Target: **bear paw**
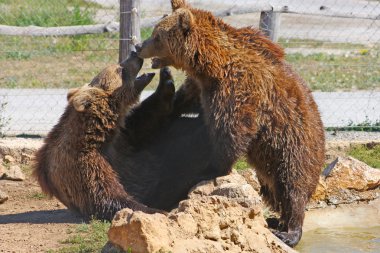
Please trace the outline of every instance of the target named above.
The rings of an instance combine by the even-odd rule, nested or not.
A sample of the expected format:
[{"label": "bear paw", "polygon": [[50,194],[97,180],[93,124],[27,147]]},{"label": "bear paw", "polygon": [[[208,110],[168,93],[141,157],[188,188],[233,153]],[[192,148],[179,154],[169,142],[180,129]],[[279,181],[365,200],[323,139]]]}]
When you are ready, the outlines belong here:
[{"label": "bear paw", "polygon": [[301,238],[302,234],[302,230],[293,231],[287,232],[281,232],[276,230],[272,230],[272,233],[286,244],[291,247],[295,247],[297,245]]}]

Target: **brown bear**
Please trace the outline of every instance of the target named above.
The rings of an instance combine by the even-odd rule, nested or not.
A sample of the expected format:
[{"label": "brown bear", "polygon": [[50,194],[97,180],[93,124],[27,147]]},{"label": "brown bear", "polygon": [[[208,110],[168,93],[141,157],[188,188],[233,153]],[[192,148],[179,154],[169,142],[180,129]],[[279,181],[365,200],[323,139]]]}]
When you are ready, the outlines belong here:
[{"label": "brown bear", "polygon": [[271,42],[256,29],[236,29],[216,18],[209,12],[189,7],[183,0],[172,0],[173,13],[160,21],[155,27],[151,37],[137,47],[139,56],[145,58],[155,57],[159,65],[170,65],[183,70],[200,90],[200,97],[213,148],[209,171],[217,171],[221,175],[228,174],[234,162],[243,155],[247,156],[248,160],[256,169],[261,185],[261,191],[264,200],[281,213],[280,222],[274,233],[288,245],[295,246],[301,238],[305,207],[316,187],[321,169],[324,162],[324,131],[319,112],[310,90],[303,81],[283,59],[283,50],[277,45]]},{"label": "brown bear", "polygon": [[[59,122],[48,135],[43,146],[36,154],[34,170],[34,174],[45,193],[55,196],[70,209],[77,211],[88,218],[92,217],[111,220],[116,211],[126,207],[151,213],[157,211],[137,202],[130,194],[125,191],[123,186],[119,181],[117,173],[113,169],[105,151],[107,147],[118,134],[120,126],[123,122],[125,113],[138,101],[140,93],[152,79],[154,74],[143,75],[135,79],[144,61],[133,53],[124,63],[106,68],[88,85],[70,91],[68,95],[68,105]],[[174,85],[169,82],[170,88],[170,93],[174,95]]]}]

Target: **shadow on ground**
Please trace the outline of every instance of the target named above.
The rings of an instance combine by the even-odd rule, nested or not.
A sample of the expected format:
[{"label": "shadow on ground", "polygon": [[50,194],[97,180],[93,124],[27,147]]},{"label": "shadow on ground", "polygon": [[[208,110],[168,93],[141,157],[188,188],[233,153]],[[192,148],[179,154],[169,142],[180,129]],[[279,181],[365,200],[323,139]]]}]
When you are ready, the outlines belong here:
[{"label": "shadow on ground", "polygon": [[79,224],[85,222],[80,216],[73,213],[66,209],[61,209],[59,210],[50,210],[32,211],[21,213],[14,214],[0,215],[0,224],[24,223],[37,224],[56,223],[54,224],[66,223],[70,223]]}]

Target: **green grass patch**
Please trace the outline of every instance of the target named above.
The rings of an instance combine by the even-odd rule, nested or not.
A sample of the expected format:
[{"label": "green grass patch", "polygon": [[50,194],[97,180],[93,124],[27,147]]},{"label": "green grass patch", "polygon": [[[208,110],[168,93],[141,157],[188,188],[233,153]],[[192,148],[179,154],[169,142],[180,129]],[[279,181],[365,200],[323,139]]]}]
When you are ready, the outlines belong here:
[{"label": "green grass patch", "polygon": [[0,61],[9,60],[23,61],[44,56],[60,56],[63,54],[72,54],[76,52],[91,52],[95,55],[102,54],[100,52],[111,50],[118,50],[119,42],[118,33],[103,33],[105,34],[87,35],[82,35],[58,37],[31,37],[9,36],[0,36],[0,43],[2,47],[0,50]]},{"label": "green grass patch", "polygon": [[376,168],[380,168],[380,144],[379,144],[369,143],[371,144],[361,145],[356,145],[350,148],[348,152],[348,156],[349,155],[361,161],[362,161],[372,167]]},{"label": "green grass patch", "polygon": [[363,122],[358,124],[354,124],[352,121],[348,123],[348,125],[344,127],[327,127],[326,130],[329,131],[354,131],[373,132],[380,132],[380,120],[379,120],[375,122],[371,122],[368,118]]},{"label": "green grass patch", "polygon": [[41,192],[35,192],[31,194],[30,197],[30,198],[40,200],[49,198],[48,197],[48,196]]},{"label": "green grass patch", "polygon": [[89,4],[83,0],[53,0],[49,1],[43,0],[0,0],[0,23],[6,25],[23,26],[27,26],[31,25],[48,27],[55,26],[89,25],[94,23],[93,17],[95,13],[95,5]]},{"label": "green grass patch", "polygon": [[238,170],[245,170],[253,167],[249,165],[245,158],[242,158],[240,159],[233,165],[233,169]]},{"label": "green grass patch", "polygon": [[88,224],[79,224],[75,230],[68,230],[67,233],[70,234],[69,238],[60,243],[65,246],[57,250],[51,250],[47,252],[54,253],[81,253],[100,252],[103,247],[106,243],[108,241],[107,232],[110,226],[110,223],[97,220],[93,220]]},{"label": "green grass patch", "polygon": [[346,56],[342,55],[330,55],[321,53],[304,56],[301,54],[293,54],[287,55],[287,61],[292,64],[293,68],[303,77],[312,90],[326,91],[357,90],[370,90],[380,88],[380,59],[378,51],[370,51],[367,53],[360,53],[353,55]]}]

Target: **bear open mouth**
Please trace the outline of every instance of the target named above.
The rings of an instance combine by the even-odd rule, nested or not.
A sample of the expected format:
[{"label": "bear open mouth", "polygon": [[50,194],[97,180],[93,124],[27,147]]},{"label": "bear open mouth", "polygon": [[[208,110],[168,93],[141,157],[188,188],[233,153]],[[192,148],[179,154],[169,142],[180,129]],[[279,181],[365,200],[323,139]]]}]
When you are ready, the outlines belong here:
[{"label": "bear open mouth", "polygon": [[162,60],[159,58],[152,58],[152,66],[150,66],[154,69],[160,69],[162,66],[163,68],[162,64]]}]

